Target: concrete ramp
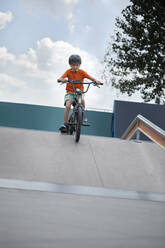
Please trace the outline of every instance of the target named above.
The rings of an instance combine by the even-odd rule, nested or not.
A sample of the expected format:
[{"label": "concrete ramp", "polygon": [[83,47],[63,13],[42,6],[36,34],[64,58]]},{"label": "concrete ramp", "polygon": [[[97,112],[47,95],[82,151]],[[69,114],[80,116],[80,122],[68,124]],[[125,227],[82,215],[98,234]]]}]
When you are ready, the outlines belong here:
[{"label": "concrete ramp", "polygon": [[87,136],[81,136],[80,143],[76,144],[72,136],[61,135],[59,133],[0,127],[0,134],[0,248],[75,248],[79,247],[102,248],[116,247],[121,248],[165,248],[165,150],[150,142],[137,143],[133,141],[126,141],[118,139]]},{"label": "concrete ramp", "polygon": [[126,141],[114,138],[109,138],[89,136],[81,136],[79,144],[75,143],[73,137],[68,135],[61,135],[59,133],[0,127],[0,132],[0,178],[15,179],[31,181],[48,182],[58,184],[90,186],[99,187],[150,192],[165,193],[165,151],[154,143],[145,141],[138,143],[134,141]]}]

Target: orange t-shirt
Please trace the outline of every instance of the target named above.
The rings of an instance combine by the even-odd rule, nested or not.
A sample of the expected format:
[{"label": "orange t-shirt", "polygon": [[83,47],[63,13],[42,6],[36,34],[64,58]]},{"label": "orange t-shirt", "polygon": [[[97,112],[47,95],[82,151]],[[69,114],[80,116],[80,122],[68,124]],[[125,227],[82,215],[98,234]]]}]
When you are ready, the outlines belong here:
[{"label": "orange t-shirt", "polygon": [[[83,82],[84,78],[92,79],[91,78],[91,76],[87,74],[84,70],[80,69],[76,72],[72,71],[72,69],[68,69],[62,76],[62,78],[68,78],[68,80],[73,80],[77,82]],[[71,83],[67,83],[66,86],[66,92],[69,93],[74,93],[74,91],[72,87],[72,84]],[[74,85],[75,89],[78,88],[83,92],[84,91],[84,87],[83,84],[76,84]]]}]

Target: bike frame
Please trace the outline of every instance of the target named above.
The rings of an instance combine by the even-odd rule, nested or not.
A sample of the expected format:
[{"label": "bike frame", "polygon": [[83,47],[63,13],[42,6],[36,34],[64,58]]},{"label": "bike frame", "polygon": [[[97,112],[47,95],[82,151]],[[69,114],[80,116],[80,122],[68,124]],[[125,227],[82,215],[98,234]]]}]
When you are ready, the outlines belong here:
[{"label": "bike frame", "polygon": [[[93,82],[76,82],[69,80],[65,81],[68,82],[70,82],[72,84],[72,88],[74,91],[73,95],[74,93],[75,102],[72,103],[73,109],[73,113],[71,114],[75,114],[78,110],[79,107],[83,108],[82,109],[82,113],[84,113],[84,108],[82,104],[82,95],[88,92],[90,85],[92,84],[96,85],[96,83],[92,81]],[[74,84],[79,84],[79,85],[83,84],[84,85],[88,85],[86,90],[82,92],[79,88],[77,89],[75,89]],[[88,125],[90,124],[86,125],[82,123],[81,125],[84,126],[90,126]]]},{"label": "bike frame", "polygon": [[[77,112],[78,114],[78,109],[81,108],[82,110],[82,115],[84,112],[84,108],[82,104],[82,95],[88,91],[90,85],[88,85],[88,89],[84,92],[83,92],[79,89],[75,89],[74,84],[81,84],[79,83],[72,83],[72,87],[74,91],[74,93],[73,93],[75,101],[72,103],[73,109],[73,111],[70,117],[69,116],[69,120],[72,115],[74,121],[75,118],[74,117]],[[83,123],[80,124],[83,126],[87,126],[88,125],[84,125]],[[69,123],[67,124],[71,125],[73,124]],[[82,117],[83,119],[83,116]]]}]

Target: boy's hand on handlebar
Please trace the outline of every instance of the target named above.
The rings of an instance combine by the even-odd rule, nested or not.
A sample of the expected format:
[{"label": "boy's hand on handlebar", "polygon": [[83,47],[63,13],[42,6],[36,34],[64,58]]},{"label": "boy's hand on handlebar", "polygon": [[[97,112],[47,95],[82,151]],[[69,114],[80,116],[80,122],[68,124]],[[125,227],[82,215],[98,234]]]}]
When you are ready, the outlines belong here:
[{"label": "boy's hand on handlebar", "polygon": [[97,80],[96,83],[98,85],[102,85],[102,83],[101,82]]},{"label": "boy's hand on handlebar", "polygon": [[58,80],[57,78],[57,82],[61,83],[65,83],[67,81],[63,78],[59,78]]},{"label": "boy's hand on handlebar", "polygon": [[99,85],[103,85],[104,84],[97,80],[94,82],[96,82],[96,86],[99,87]]}]

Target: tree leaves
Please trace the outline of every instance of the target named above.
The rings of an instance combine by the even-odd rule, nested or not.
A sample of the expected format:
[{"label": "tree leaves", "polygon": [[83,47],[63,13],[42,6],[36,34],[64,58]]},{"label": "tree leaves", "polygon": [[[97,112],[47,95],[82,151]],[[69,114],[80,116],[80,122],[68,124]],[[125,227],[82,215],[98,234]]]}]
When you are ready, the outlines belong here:
[{"label": "tree leaves", "polygon": [[142,1],[134,0],[130,0],[131,4],[122,11],[123,18],[116,18],[116,26],[117,30],[113,39],[112,44],[110,41],[104,58],[105,64],[106,80],[111,75],[112,86],[118,89],[123,93],[126,93],[130,96],[137,91],[140,91],[142,97],[146,102],[153,100],[157,103],[165,103],[165,9],[164,2],[160,0],[140,0]]}]

